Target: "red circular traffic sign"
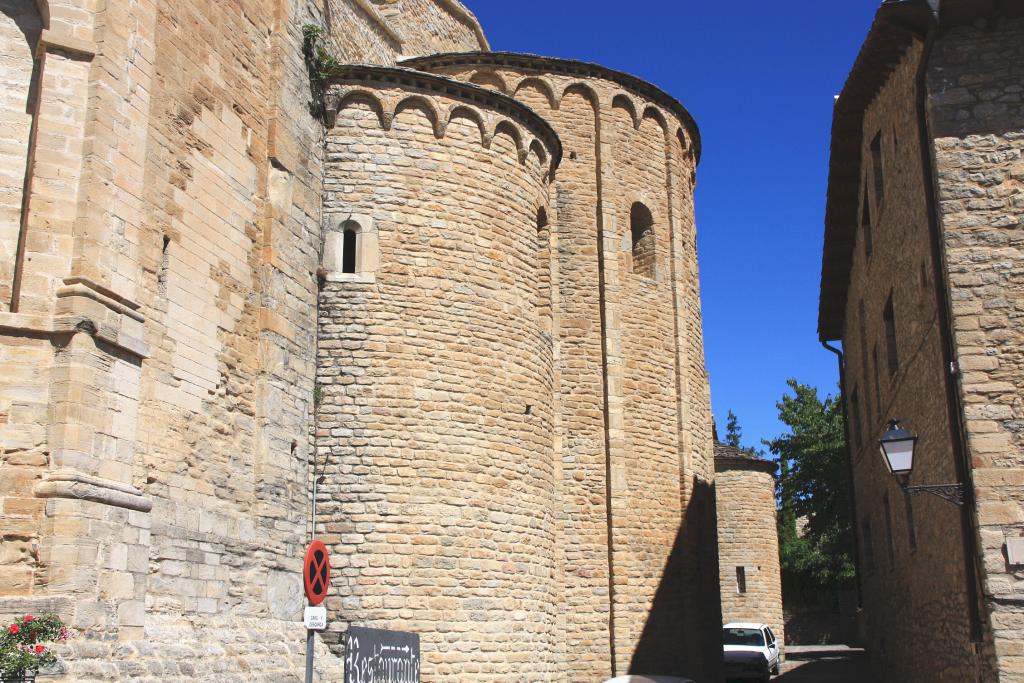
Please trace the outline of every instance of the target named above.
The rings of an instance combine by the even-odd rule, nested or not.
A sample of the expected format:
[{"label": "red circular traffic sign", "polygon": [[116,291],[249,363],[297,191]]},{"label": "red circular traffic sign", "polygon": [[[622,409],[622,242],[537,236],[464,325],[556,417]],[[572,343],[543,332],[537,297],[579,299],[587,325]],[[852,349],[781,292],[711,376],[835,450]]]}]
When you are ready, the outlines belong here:
[{"label": "red circular traffic sign", "polygon": [[317,606],[325,600],[328,591],[330,579],[330,565],[328,551],[324,543],[315,539],[310,545],[305,555],[303,571],[305,593],[311,606]]}]

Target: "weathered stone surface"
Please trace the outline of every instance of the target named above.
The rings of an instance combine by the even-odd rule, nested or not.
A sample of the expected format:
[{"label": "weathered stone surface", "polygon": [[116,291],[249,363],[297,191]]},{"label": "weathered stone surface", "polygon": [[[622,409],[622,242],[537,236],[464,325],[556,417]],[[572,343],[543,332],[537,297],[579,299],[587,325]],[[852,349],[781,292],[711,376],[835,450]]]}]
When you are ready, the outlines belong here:
[{"label": "weathered stone surface", "polygon": [[[857,224],[842,226],[857,237],[851,257],[843,339],[866,628],[876,669],[899,681],[1022,680],[1016,642],[1020,636],[1020,571],[1006,562],[1005,540],[1024,529],[1021,484],[1020,396],[1024,367],[1018,310],[1022,299],[1017,232],[1022,224],[1020,162],[1024,140],[1024,108],[1019,94],[1024,57],[1024,21],[969,3],[947,3],[926,64],[922,42],[880,19],[869,41],[875,50],[903,38],[908,48],[866,100],[860,135]],[[878,455],[877,441],[893,417],[919,435],[911,484],[944,484],[962,481],[969,487],[967,514],[934,496],[904,495]],[[971,634],[968,562],[980,572],[980,634]],[[966,453],[962,458],[956,425],[962,424]],[[917,97],[925,98],[926,121],[920,121]],[[837,264],[826,264],[826,278],[834,278]],[[850,178],[832,180],[850,191]],[[934,179],[935,206],[927,204]],[[932,229],[930,211],[934,211],[939,237]],[[979,547],[977,561],[963,556]],[[921,70],[927,92],[918,92]],[[951,320],[944,326],[947,303]]]},{"label": "weathered stone surface", "polygon": [[768,624],[783,648],[785,641],[775,491],[775,463],[758,459],[725,444],[715,443],[715,484],[718,536],[720,583],[723,622],[751,622]]},{"label": "weathered stone surface", "polygon": [[[0,24],[0,55],[13,123],[0,136],[0,187],[0,242],[0,501],[3,505],[0,616],[54,605],[79,632],[63,652],[65,680],[293,680],[304,650],[296,582],[310,524],[311,464],[326,463],[315,532],[332,546],[335,569],[320,668],[333,681],[341,674],[339,635],[349,623],[415,630],[424,637],[424,681],[590,681],[629,670],[713,677],[719,654],[709,406],[702,347],[693,207],[696,131],[685,110],[638,82],[546,72],[517,74],[517,88],[501,96],[448,81],[431,91],[408,70],[363,71],[344,94],[331,85],[327,126],[317,116],[302,54],[302,27],[318,23],[341,62],[392,65],[401,57],[488,47],[474,16],[455,0],[375,0],[95,3],[41,0],[16,6],[28,19]],[[649,208],[653,222],[640,251],[632,249],[630,215],[637,201]],[[355,274],[343,271],[346,220],[361,226]],[[38,107],[23,108],[34,72]],[[26,168],[31,181],[26,212],[19,195]],[[26,249],[14,275],[17,241]]]}]

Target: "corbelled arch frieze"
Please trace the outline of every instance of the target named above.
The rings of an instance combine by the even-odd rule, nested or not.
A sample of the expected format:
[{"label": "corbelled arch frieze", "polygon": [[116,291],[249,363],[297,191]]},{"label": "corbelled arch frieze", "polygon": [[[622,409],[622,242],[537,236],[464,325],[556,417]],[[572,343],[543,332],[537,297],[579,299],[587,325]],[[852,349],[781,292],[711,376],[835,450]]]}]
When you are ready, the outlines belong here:
[{"label": "corbelled arch frieze", "polygon": [[541,167],[546,167],[548,179],[552,177],[561,159],[562,149],[560,140],[548,122],[524,104],[486,87],[402,68],[367,66],[348,66],[335,69],[325,86],[324,104],[328,115],[328,126],[333,126],[339,113],[358,103],[367,104],[376,114],[383,130],[390,131],[396,116],[406,109],[419,108],[427,117],[437,138],[444,139],[449,123],[457,117],[472,120],[480,131],[482,145],[489,149],[496,135],[505,134],[515,142],[519,163],[525,163],[530,153],[535,154]]},{"label": "corbelled arch frieze", "polygon": [[[699,161],[701,146],[699,130],[692,116],[680,102],[657,87],[629,74],[586,62],[503,52],[475,52],[471,53],[448,53],[410,59],[402,62],[402,66],[463,78],[484,87],[515,95],[530,84],[545,94],[552,109],[558,110],[565,95],[572,89],[586,88],[603,109],[610,109],[617,104],[632,112],[634,127],[638,129],[644,116],[649,112],[659,112],[666,133],[674,128],[686,143],[684,148],[695,161]],[[616,84],[617,88],[609,94],[603,87],[601,95],[587,82],[595,79]]]}]

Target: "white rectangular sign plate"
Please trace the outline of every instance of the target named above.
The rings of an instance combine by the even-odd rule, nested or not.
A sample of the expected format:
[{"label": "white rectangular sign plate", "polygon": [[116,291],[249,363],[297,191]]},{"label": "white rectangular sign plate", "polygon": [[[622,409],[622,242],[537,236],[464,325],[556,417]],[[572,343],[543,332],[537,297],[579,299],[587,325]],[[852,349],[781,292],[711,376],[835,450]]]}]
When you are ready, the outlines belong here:
[{"label": "white rectangular sign plate", "polygon": [[304,612],[304,624],[307,629],[316,630],[324,630],[327,625],[327,611],[325,606],[306,606]]}]

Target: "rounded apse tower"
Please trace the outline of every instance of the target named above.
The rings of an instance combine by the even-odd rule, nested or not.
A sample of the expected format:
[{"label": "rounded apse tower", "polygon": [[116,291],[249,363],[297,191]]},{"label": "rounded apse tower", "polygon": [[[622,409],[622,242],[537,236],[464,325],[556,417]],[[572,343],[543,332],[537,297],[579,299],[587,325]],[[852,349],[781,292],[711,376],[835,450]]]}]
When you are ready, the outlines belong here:
[{"label": "rounded apse tower", "polygon": [[701,148],[696,124],[682,105],[661,90],[630,75],[582,62],[510,53],[447,53],[409,60],[402,65],[480,85],[528,105],[550,123],[562,141],[565,153],[552,187],[553,298],[552,325],[556,363],[556,460],[558,464],[560,625],[565,638],[565,681],[593,681],[609,674],[676,674],[709,681],[716,677],[721,648],[712,480],[714,476],[708,384],[704,364],[692,189]]},{"label": "rounded apse tower", "polygon": [[781,643],[785,643],[775,489],[776,463],[753,456],[738,448],[719,442],[715,444],[716,491],[719,526],[719,556],[723,622],[750,622],[767,623]]},{"label": "rounded apse tower", "polygon": [[512,99],[477,86],[406,69],[362,66],[337,68],[325,89],[328,114],[324,166],[324,217],[317,367],[316,457],[327,465],[320,489],[317,534],[332,546],[335,596],[328,601],[334,622],[415,632],[421,635],[423,681],[520,681],[559,681],[556,612],[556,465],[554,450],[555,371],[550,324],[549,184],[562,152],[556,133],[539,115]]}]

